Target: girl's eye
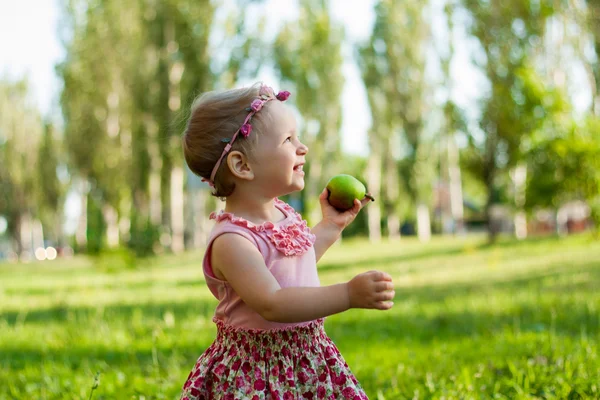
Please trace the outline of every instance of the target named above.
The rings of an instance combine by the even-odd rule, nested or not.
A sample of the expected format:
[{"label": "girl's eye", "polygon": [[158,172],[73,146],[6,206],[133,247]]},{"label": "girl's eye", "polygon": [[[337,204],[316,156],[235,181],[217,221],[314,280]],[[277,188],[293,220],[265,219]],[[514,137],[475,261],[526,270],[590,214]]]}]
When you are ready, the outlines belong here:
[{"label": "girl's eye", "polygon": [[290,141],[291,142],[292,137],[291,136],[287,138],[286,138],[284,142],[286,142]]}]

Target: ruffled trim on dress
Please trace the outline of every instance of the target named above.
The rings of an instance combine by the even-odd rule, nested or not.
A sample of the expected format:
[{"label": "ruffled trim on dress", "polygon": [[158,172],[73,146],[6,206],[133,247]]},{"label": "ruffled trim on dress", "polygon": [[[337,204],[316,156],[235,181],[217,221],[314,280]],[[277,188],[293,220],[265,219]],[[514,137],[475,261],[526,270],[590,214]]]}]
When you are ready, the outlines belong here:
[{"label": "ruffled trim on dress", "polygon": [[223,320],[213,317],[212,321],[216,324],[217,328],[224,333],[229,334],[243,332],[244,334],[257,335],[270,335],[293,331],[303,333],[312,333],[315,329],[321,330],[324,324],[325,318],[320,318],[304,324],[287,326],[279,328],[264,329],[248,328],[230,325],[224,322]]},{"label": "ruffled trim on dress", "polygon": [[241,217],[237,217],[232,213],[226,212],[222,210],[218,213],[212,212],[208,218],[221,222],[225,220],[258,233],[265,233],[278,250],[287,256],[294,256],[301,255],[308,251],[315,243],[316,237],[310,230],[305,220],[290,206],[279,199],[275,199],[275,204],[287,214],[286,220],[281,224],[275,224],[269,221],[259,224],[255,224]]}]

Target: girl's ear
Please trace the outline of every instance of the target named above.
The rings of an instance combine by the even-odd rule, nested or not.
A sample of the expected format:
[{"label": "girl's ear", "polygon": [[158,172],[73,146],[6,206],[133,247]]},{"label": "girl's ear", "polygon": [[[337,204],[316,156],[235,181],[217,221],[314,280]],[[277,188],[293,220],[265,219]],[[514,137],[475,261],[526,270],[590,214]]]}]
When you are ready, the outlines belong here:
[{"label": "girl's ear", "polygon": [[241,179],[248,180],[253,180],[254,176],[253,172],[246,156],[242,153],[238,151],[231,151],[227,156],[227,162],[229,169],[234,177]]}]

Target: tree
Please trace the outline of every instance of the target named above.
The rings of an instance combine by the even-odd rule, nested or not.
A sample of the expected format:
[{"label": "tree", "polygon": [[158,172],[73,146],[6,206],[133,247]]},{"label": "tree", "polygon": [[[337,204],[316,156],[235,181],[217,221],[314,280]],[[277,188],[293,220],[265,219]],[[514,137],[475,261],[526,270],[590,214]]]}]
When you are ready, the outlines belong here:
[{"label": "tree", "polygon": [[542,37],[547,19],[551,16],[554,10],[550,3],[531,1],[520,1],[501,2],[497,1],[481,2],[473,0],[464,0],[464,4],[472,17],[469,29],[472,35],[477,38],[481,47],[481,63],[490,84],[490,90],[482,100],[481,132],[472,132],[466,163],[470,168],[472,173],[484,183],[487,189],[486,214],[488,222],[489,241],[494,241],[498,230],[493,215],[494,206],[499,200],[497,196],[500,184],[500,175],[516,165],[521,159],[520,147],[522,139],[538,129],[553,106],[552,97],[546,97],[546,88],[533,67],[532,58],[532,50]]},{"label": "tree", "polygon": [[22,242],[22,227],[26,222],[28,226],[37,217],[36,213],[35,200],[39,191],[36,176],[38,168],[38,150],[42,134],[43,125],[38,111],[32,103],[30,97],[28,84],[25,79],[15,82],[0,81],[0,147],[0,209],[0,213],[7,221],[7,232],[13,243],[13,247],[18,255],[22,255],[27,246]]},{"label": "tree", "polygon": [[122,172],[131,170],[131,157],[132,129],[130,83],[136,81],[127,73],[132,71],[132,64],[138,60],[137,51],[144,51],[145,47],[139,42],[140,34],[141,6],[139,2],[123,3],[112,1],[85,4],[77,0],[73,0],[65,4],[65,16],[72,36],[66,40],[67,55],[64,62],[57,68],[64,83],[61,95],[61,103],[65,125],[65,143],[69,161],[68,165],[73,181],[82,188],[82,197],[86,200],[84,209],[101,215],[84,215],[84,220],[104,219],[106,223],[98,224],[100,232],[82,228],[98,242],[91,247],[101,251],[104,243],[103,236],[107,235],[107,246],[119,245],[119,220],[128,217],[129,194],[127,189],[128,175]]},{"label": "tree", "polygon": [[320,0],[302,0],[299,21],[295,24],[286,24],[277,36],[274,46],[275,60],[278,71],[283,79],[294,86],[294,94],[293,99],[302,116],[306,133],[302,138],[312,154],[305,166],[306,176],[306,188],[303,192],[305,209],[304,213],[311,224],[318,220],[318,197],[329,176],[333,174],[335,163],[339,158],[341,150],[340,143],[341,109],[340,97],[343,86],[341,45],[343,34],[342,28],[332,21],[324,1]]},{"label": "tree", "polygon": [[41,141],[38,152],[37,165],[40,167],[36,169],[37,174],[36,179],[37,194],[36,198],[37,212],[41,221],[46,237],[50,239],[55,243],[59,243],[63,242],[62,226],[62,219],[63,215],[62,208],[64,201],[65,188],[58,178],[57,171],[60,165],[61,153],[58,140],[54,137],[55,129],[52,123],[46,122],[44,125]]},{"label": "tree", "polygon": [[565,135],[557,135],[551,138],[544,136],[538,141],[532,144],[528,154],[530,175],[528,179],[527,190],[527,206],[529,210],[546,207],[556,210],[566,202],[574,200],[583,200],[590,206],[591,214],[597,231],[600,226],[600,139],[596,136],[600,129],[600,120],[591,117],[583,123],[578,124],[570,121],[569,126],[561,128]]},{"label": "tree", "polygon": [[217,50],[230,49],[232,54],[218,53],[223,65],[216,63],[210,38],[214,31],[224,28],[215,23],[216,5],[208,0],[137,0],[133,2],[64,0],[63,4],[68,36],[64,39],[68,57],[57,69],[64,82],[61,101],[65,127],[65,145],[71,179],[80,189],[83,200],[82,208],[89,211],[81,216],[81,232],[93,232],[85,226],[95,221],[97,229],[92,236],[99,242],[93,247],[100,251],[106,246],[127,245],[139,255],[152,254],[159,236],[169,238],[167,246],[173,251],[184,250],[186,234],[194,236],[194,217],[185,223],[195,202],[206,202],[206,196],[194,197],[189,190],[186,202],[184,165],[179,138],[186,115],[182,108],[187,107],[198,94],[215,88],[218,78],[227,75],[227,84],[235,82],[240,74],[247,72],[247,63],[243,56],[250,55],[255,38],[246,34],[244,10],[252,1],[240,0],[228,23],[233,30],[220,31],[223,42]]},{"label": "tree", "polygon": [[598,118],[600,115],[600,41],[600,0],[587,0],[588,10],[588,26],[594,38],[594,47],[596,55],[596,62],[592,65],[593,73],[593,81],[591,78],[590,80],[592,84],[593,94],[593,101],[592,110]]},{"label": "tree", "polygon": [[[459,131],[463,133],[467,131],[466,119],[462,111],[452,99],[452,94],[454,86],[450,71],[451,60],[454,54],[454,42],[453,38],[454,28],[453,20],[456,3],[448,1],[444,6],[444,11],[448,27],[448,51],[444,53],[440,52],[446,98],[443,105],[444,122],[440,138],[442,144],[440,158],[440,174],[442,181],[447,182],[449,197],[449,208],[452,225],[451,231],[458,233],[464,232],[464,215],[461,172],[458,147],[456,141],[456,136]],[[442,210],[442,230],[447,229],[448,224],[444,221],[446,210]]]},{"label": "tree", "polygon": [[[386,131],[390,131],[389,120],[384,117],[390,113],[386,106],[385,95],[380,84],[383,79],[383,71],[378,70],[377,56],[374,49],[373,36],[368,44],[358,49],[358,60],[362,73],[363,81],[366,87],[371,116],[373,122],[368,132],[369,154],[366,169],[366,175],[371,194],[377,198],[382,198],[381,193],[383,165],[382,160],[382,155],[384,151],[383,139],[386,135]],[[382,201],[372,205],[367,210],[369,239],[373,242],[379,242],[382,236],[381,229],[381,208]]]},{"label": "tree", "polygon": [[[408,208],[401,196],[401,177],[399,173],[397,160],[403,155],[406,162],[399,164],[409,170],[404,175],[404,183],[410,199],[418,210],[418,221],[420,236],[424,241],[429,236],[430,230],[427,202],[429,186],[425,178],[428,162],[421,146],[424,123],[426,85],[425,80],[425,45],[429,37],[429,26],[423,14],[424,9],[422,3],[416,1],[400,2],[382,0],[375,7],[376,19],[369,43],[359,49],[359,58],[365,84],[367,88],[373,121],[369,141],[373,157],[369,166],[369,175],[377,189],[378,183],[383,182],[382,200],[390,236],[398,236],[400,225],[400,207]],[[378,171],[382,167],[384,172],[382,179],[378,179]],[[400,143],[404,144],[405,154],[400,151]],[[372,220],[369,226],[375,229],[376,221]]]}]

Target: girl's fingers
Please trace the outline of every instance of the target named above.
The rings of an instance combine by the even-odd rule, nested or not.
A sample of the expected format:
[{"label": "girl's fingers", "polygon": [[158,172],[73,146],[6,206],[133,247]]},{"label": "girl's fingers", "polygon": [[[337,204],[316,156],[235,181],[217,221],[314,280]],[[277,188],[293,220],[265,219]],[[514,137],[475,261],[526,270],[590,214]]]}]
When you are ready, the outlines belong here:
[{"label": "girl's fingers", "polygon": [[387,273],[380,271],[374,271],[374,280],[377,281],[392,281],[392,276]]},{"label": "girl's fingers", "polygon": [[375,295],[375,298],[377,302],[393,300],[395,296],[395,291],[385,291],[387,292],[382,292]]},{"label": "girl's fingers", "polygon": [[381,282],[377,282],[375,287],[377,292],[387,291],[392,290],[394,289],[394,285],[392,282],[388,281],[379,281]]},{"label": "girl's fingers", "polygon": [[384,310],[386,310],[391,309],[394,303],[391,301],[383,301],[376,303],[375,309]]},{"label": "girl's fingers", "polygon": [[327,201],[328,193],[328,191],[326,187],[321,193],[319,196],[319,199],[321,203],[325,201]]}]

